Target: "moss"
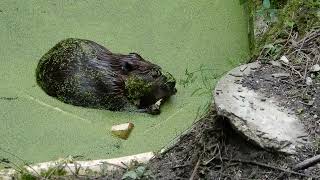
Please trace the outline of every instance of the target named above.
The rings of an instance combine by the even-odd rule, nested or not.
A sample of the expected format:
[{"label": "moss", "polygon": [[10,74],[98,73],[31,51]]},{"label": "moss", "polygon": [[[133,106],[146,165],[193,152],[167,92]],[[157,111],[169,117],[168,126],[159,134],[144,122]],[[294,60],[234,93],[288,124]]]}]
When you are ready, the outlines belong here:
[{"label": "moss", "polygon": [[313,27],[320,25],[320,20],[318,15],[320,6],[320,0],[291,0],[289,1],[283,0],[281,1],[271,1],[276,8],[282,8],[278,14],[278,21],[271,25],[267,32],[259,39],[256,40],[256,47],[253,53],[253,56],[257,56],[260,52],[263,47],[267,44],[273,44],[276,40],[285,39],[289,36],[288,32],[292,29],[297,32],[302,36],[309,30]]},{"label": "moss", "polygon": [[134,101],[139,99],[143,96],[150,93],[151,91],[151,83],[148,83],[146,82],[142,79],[136,76],[130,76],[125,82],[125,88],[127,95],[127,96],[130,101]]},{"label": "moss", "polygon": [[46,83],[42,82],[42,77],[47,73],[47,69],[40,69],[44,67],[46,63],[51,63],[51,66],[57,64],[62,68],[67,65],[70,61],[72,61],[76,60],[80,58],[84,55],[88,57],[87,59],[94,58],[96,55],[94,48],[90,47],[87,42],[87,40],[77,39],[73,38],[69,38],[59,42],[44,55],[41,58],[37,67],[36,72],[37,83],[43,88],[46,89],[45,84]]},{"label": "moss", "polygon": [[35,180],[40,179],[38,178],[33,175],[29,173],[22,173],[19,178],[19,179],[24,180]]}]

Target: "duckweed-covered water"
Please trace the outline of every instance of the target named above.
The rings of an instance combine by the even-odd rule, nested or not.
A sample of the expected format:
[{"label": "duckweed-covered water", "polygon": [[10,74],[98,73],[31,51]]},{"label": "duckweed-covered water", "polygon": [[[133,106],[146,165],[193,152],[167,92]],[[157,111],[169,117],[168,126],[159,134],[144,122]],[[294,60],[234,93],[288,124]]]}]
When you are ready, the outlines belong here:
[{"label": "duckweed-covered water", "polygon": [[[217,77],[222,73],[237,65],[247,55],[248,49],[246,15],[238,0],[110,0],[106,1],[98,0],[70,0],[46,1],[30,0],[26,1],[16,0],[1,0],[0,5],[0,157],[14,158],[4,151],[8,151],[28,161],[35,162],[52,160],[69,155],[80,155],[88,159],[108,158],[145,152],[159,150],[192,124],[210,103],[210,94]],[[177,87],[178,93],[168,103],[163,106],[161,115],[155,116],[136,113],[115,112],[77,107],[65,104],[45,94],[37,85],[35,79],[35,69],[41,56],[60,40],[70,37],[74,37],[93,40],[105,46],[114,52],[122,53],[137,52],[150,61],[156,63],[174,75],[178,81]],[[111,136],[110,129],[112,125],[131,121],[135,127],[129,139],[125,141]]]}]

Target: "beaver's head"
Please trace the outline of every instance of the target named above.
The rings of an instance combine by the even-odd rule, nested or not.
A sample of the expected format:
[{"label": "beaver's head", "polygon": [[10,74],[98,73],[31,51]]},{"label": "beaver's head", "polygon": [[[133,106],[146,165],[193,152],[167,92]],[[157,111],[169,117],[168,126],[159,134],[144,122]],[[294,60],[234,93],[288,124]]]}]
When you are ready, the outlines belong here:
[{"label": "beaver's head", "polygon": [[145,60],[139,55],[135,53],[130,53],[129,55],[125,55],[121,60],[121,69],[125,83],[125,93],[129,100],[135,104],[140,108],[144,108],[149,106],[155,103],[161,99],[166,99],[175,94],[177,90],[176,90],[175,86],[176,82],[171,73],[163,72],[160,67],[150,62]]}]

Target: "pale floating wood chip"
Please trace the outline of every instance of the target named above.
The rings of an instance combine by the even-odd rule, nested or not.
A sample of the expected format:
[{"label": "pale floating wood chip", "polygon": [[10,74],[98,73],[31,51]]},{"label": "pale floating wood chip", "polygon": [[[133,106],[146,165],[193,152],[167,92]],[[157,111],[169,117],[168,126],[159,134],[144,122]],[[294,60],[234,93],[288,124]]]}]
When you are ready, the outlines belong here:
[{"label": "pale floating wood chip", "polygon": [[111,130],[113,135],[114,135],[122,139],[127,139],[129,136],[131,132],[134,127],[134,124],[132,123],[123,123],[125,124],[121,124],[112,126]]}]

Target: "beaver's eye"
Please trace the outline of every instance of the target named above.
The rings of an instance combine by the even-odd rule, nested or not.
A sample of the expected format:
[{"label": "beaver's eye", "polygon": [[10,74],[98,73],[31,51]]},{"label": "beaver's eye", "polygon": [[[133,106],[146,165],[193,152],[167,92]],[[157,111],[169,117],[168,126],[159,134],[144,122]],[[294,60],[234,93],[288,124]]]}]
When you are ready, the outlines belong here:
[{"label": "beaver's eye", "polygon": [[153,78],[156,78],[161,76],[161,71],[157,70],[151,72],[153,73],[151,74]]},{"label": "beaver's eye", "polygon": [[123,67],[121,67],[123,72],[127,73],[133,70],[133,67],[130,63],[126,62],[121,66]]},{"label": "beaver's eye", "polygon": [[152,75],[153,78],[156,78],[160,75],[158,75],[158,71],[152,71],[151,75]]}]

